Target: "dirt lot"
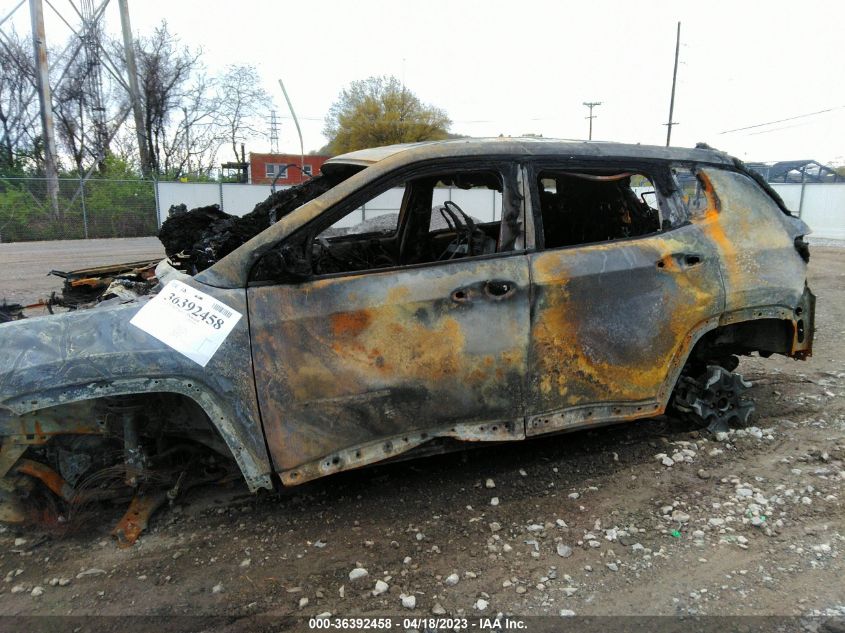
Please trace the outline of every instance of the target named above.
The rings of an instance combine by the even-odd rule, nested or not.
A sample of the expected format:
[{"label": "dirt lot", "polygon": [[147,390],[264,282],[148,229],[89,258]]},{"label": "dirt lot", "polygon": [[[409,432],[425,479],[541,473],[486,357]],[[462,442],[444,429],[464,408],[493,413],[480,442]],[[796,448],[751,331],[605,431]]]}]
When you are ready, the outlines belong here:
[{"label": "dirt lot", "polygon": [[[801,615],[821,613],[845,615],[845,508],[845,248],[815,247],[811,264],[811,282],[818,299],[815,356],[805,363],[780,358],[744,360],[739,370],[752,381],[757,410],[752,427],[717,439],[665,418],[346,473],[278,494],[249,495],[244,488],[195,491],[155,517],[150,531],[130,550],[117,549],[108,532],[125,508],[105,509],[87,532],[60,537],[3,529],[0,540],[0,614],[90,614],[222,614],[236,621],[243,616],[360,615],[496,614],[557,615],[566,609],[580,615],[631,614]],[[35,289],[9,267],[20,251],[0,245],[5,296],[27,298]],[[28,269],[36,273],[67,264],[40,259]],[[67,261],[82,264],[92,261],[69,252]],[[362,578],[349,580],[356,567],[368,570]],[[673,457],[674,465],[664,466],[657,455]]]},{"label": "dirt lot", "polygon": [[164,249],[156,237],[137,238],[53,241],[43,242],[23,242],[0,244],[0,302],[28,304],[48,297],[51,291],[61,289],[61,279],[47,274],[52,270],[67,271],[122,262],[149,260],[164,257]]}]

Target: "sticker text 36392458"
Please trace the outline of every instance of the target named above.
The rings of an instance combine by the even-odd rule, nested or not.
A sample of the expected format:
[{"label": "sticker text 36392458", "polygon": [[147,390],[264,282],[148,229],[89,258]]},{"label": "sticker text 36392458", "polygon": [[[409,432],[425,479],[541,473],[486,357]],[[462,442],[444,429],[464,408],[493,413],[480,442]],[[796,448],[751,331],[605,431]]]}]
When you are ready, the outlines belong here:
[{"label": "sticker text 36392458", "polygon": [[173,280],[167,284],[161,292],[147,303],[132,319],[131,323],[204,367],[227,337],[242,316],[239,312],[208,295],[197,290],[178,280]]}]

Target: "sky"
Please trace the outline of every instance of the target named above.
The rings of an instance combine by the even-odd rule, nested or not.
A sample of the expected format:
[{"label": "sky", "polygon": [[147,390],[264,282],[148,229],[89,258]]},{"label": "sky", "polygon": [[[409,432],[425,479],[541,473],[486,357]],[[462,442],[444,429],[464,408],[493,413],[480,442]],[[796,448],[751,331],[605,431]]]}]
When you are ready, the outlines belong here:
[{"label": "sky", "polygon": [[[677,21],[682,23],[672,145],[689,146],[702,141],[749,161],[811,159],[845,165],[845,65],[841,26],[845,21],[845,1],[687,2],[596,0],[590,2],[434,0],[412,2],[375,0],[295,2],[192,0],[128,0],[134,33],[147,34],[164,19],[186,45],[202,48],[204,61],[211,73],[221,71],[228,63],[256,65],[277,106],[280,150],[297,153],[300,145],[277,80],[283,79],[302,126],[306,153],[324,145],[323,118],[346,84],[374,75],[396,75],[423,101],[444,109],[452,120],[451,132],[473,136],[541,134],[546,137],[585,139],[588,132],[586,101],[596,101],[593,138],[598,140],[665,145]],[[69,33],[45,2],[48,42],[64,40]],[[106,30],[119,35],[120,24],[116,0],[112,0],[105,17]],[[13,20],[21,33],[29,30],[27,4]],[[269,151],[269,136],[252,140],[246,151]],[[74,15],[68,2],[51,1],[68,19]],[[0,15],[9,11],[17,2],[0,0]]]}]

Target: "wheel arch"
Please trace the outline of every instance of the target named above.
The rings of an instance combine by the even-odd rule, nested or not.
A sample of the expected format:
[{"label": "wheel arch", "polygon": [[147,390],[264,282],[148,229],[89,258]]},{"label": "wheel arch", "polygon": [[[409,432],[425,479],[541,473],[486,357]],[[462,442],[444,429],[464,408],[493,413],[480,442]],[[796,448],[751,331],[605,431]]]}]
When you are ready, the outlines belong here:
[{"label": "wheel arch", "polygon": [[[24,394],[3,402],[3,406],[19,416],[43,409],[109,397],[167,393],[180,395],[194,402],[206,415],[225,443],[238,466],[250,490],[255,491],[260,488],[273,490],[272,470],[262,436],[259,443],[248,438],[251,428],[261,434],[261,425],[235,404],[227,402],[202,383],[192,378],[162,377],[130,378],[65,386],[53,389],[40,390],[37,394]],[[256,443],[262,448],[250,450]]]}]

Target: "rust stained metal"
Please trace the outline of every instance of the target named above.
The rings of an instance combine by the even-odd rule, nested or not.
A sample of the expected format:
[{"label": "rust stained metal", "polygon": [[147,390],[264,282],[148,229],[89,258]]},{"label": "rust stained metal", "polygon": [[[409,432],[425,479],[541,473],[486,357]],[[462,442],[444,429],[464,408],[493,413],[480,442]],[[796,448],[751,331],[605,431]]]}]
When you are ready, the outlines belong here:
[{"label": "rust stained metal", "polygon": [[[46,318],[12,322],[3,325],[3,334],[15,343],[0,348],[0,427],[18,427],[26,414],[50,408],[104,397],[161,392],[178,393],[196,402],[204,411],[230,449],[250,488],[272,488],[270,477],[271,469],[264,442],[252,378],[248,321],[242,319],[206,367],[201,367],[128,323],[146,300],[61,314]],[[214,296],[236,310],[246,314],[245,291],[216,291]],[[80,421],[54,419],[53,433],[72,432]]]},{"label": "rust stained metal", "polygon": [[[447,265],[283,285],[250,288],[249,296],[257,388],[270,452],[278,471],[288,471],[342,450],[383,438],[447,427],[457,422],[515,419],[524,411],[528,337],[529,275],[525,255],[516,254],[496,260],[455,261]],[[514,287],[505,297],[492,296],[483,281],[497,278],[510,281]]]},{"label": "rust stained metal", "polygon": [[39,462],[27,459],[20,459],[17,463],[15,467],[16,472],[33,477],[43,482],[46,486],[50,490],[63,500],[70,502],[75,498],[76,492],[57,472],[48,466]]},{"label": "rust stained metal", "polygon": [[451,438],[463,441],[478,442],[478,441],[499,442],[525,439],[523,419],[479,424],[459,424],[427,432],[405,433],[401,435],[385,438],[333,452],[323,457],[279,473],[283,483],[287,486],[297,485],[338,472],[356,468],[393,458],[433,440],[437,438]]},{"label": "rust stained metal", "polygon": [[[530,256],[536,297],[533,308],[530,373],[532,377],[528,435],[570,426],[577,420],[631,419],[661,413],[665,404],[660,396],[665,393],[677,363],[688,352],[689,334],[722,312],[723,296],[719,267],[714,248],[694,225],[677,229],[666,236],[657,235],[629,241],[547,251]],[[688,253],[701,257],[701,263],[691,266],[684,261]]]},{"label": "rust stained metal", "polygon": [[809,229],[798,219],[777,212],[772,201],[748,176],[735,172],[705,168],[699,174],[709,198],[718,196],[718,205],[712,203],[703,216],[695,219],[717,247],[724,274],[726,313],[758,306],[762,307],[779,305],[788,308],[795,308],[799,303],[805,288],[806,266],[794,246],[795,235],[807,233]]},{"label": "rust stained metal", "polygon": [[128,548],[135,544],[141,533],[147,528],[150,518],[167,500],[167,491],[159,490],[138,494],[133,498],[127,511],[111,532],[112,536],[116,539],[120,548]]}]

